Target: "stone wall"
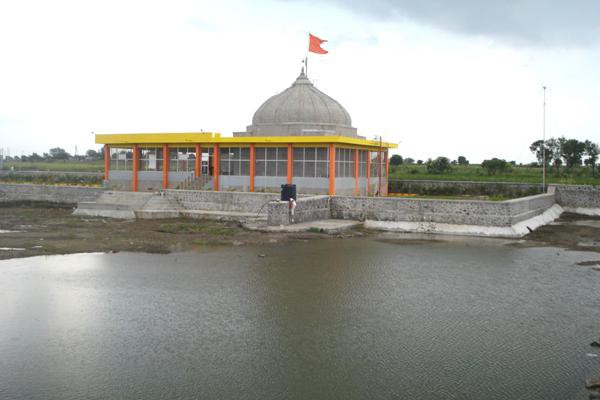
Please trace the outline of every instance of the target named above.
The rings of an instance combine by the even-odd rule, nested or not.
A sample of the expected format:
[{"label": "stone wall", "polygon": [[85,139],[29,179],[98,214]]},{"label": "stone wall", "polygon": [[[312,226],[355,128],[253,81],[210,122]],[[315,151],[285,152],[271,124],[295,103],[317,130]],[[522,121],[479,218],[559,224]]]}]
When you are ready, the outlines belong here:
[{"label": "stone wall", "polygon": [[383,197],[356,197],[334,196],[331,201],[331,217],[337,219],[345,219],[389,221],[426,222],[465,225],[496,226],[510,226],[517,222],[541,214],[554,204],[554,194],[545,194],[501,202],[484,201],[442,200],[389,198]]},{"label": "stone wall", "polygon": [[[329,219],[331,215],[330,208],[330,197],[325,194],[320,196],[315,196],[302,198],[298,198],[294,216],[294,222],[297,223],[325,219]],[[271,201],[268,206],[268,219],[267,221],[269,225],[289,225],[289,204],[285,201]]]},{"label": "stone wall", "polygon": [[164,191],[167,197],[177,200],[185,209],[194,210],[220,211],[233,212],[258,213],[262,208],[262,212],[266,212],[268,203],[280,198],[280,193],[262,193],[209,191],[179,190],[170,189]]},{"label": "stone wall", "polygon": [[56,203],[73,204],[80,202],[84,202],[95,201],[105,190],[100,188],[77,186],[61,186],[26,184],[0,184],[0,202],[29,201],[40,201]]},{"label": "stone wall", "polygon": [[582,208],[593,209],[600,209],[600,186],[580,185],[553,185],[555,190],[557,203],[564,207],[571,209],[578,209]]},{"label": "stone wall", "polygon": [[550,191],[549,193],[504,201],[502,203],[507,205],[510,218],[510,225],[512,225],[539,215],[551,207],[556,204],[556,200],[554,191]]}]

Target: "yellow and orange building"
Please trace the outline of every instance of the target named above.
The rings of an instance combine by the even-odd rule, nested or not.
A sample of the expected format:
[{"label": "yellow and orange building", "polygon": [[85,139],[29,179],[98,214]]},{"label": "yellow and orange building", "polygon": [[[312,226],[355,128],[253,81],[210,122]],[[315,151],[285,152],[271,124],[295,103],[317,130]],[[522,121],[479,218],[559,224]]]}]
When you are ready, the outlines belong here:
[{"label": "yellow and orange building", "polygon": [[358,135],[347,112],[339,103],[316,88],[302,72],[291,87],[265,101],[254,114],[253,123],[243,132],[234,132],[232,137],[224,137],[217,133],[192,132],[184,133],[96,134],[96,143],[104,145],[105,182],[108,187],[124,190],[142,191],[172,188],[209,190],[268,191],[279,191],[282,184],[295,184],[299,193],[358,195],[382,195],[387,193],[388,151],[398,145],[380,140],[368,140]]}]

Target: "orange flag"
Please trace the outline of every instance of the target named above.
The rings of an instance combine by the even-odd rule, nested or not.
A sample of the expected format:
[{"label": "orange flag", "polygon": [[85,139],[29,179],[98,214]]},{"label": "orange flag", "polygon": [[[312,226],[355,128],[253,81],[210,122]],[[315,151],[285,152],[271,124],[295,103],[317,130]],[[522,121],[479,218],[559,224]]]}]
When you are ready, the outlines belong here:
[{"label": "orange flag", "polygon": [[327,40],[323,40],[309,33],[309,52],[311,52],[319,54],[326,54],[329,52],[328,51],[322,48],[321,45],[322,43],[327,42]]}]

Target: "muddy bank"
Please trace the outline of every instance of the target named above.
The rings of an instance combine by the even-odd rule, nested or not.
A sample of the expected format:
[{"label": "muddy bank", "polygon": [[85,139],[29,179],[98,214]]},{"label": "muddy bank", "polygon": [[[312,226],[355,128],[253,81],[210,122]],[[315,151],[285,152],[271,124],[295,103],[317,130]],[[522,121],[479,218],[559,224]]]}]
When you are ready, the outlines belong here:
[{"label": "muddy bank", "polygon": [[[245,230],[238,223],[203,220],[173,219],[157,220],[120,220],[101,218],[84,218],[71,215],[74,208],[48,203],[14,203],[0,205],[0,259],[44,255],[89,252],[108,252],[131,251],[155,253],[190,250],[196,247],[222,245],[273,244],[299,240],[326,239],[334,240],[341,237],[362,236],[371,236],[386,242],[403,245],[451,240],[473,241],[478,239],[469,237],[453,238],[421,235],[417,238],[412,235],[390,235],[362,230],[351,231],[346,234],[334,236],[312,232],[287,234],[277,233],[261,233]],[[600,252],[600,218],[565,213],[561,218],[552,224],[542,227],[518,241],[504,240],[500,244],[522,247],[534,247],[545,246],[566,248],[576,250]]]},{"label": "muddy bank", "polygon": [[513,245],[523,247],[546,246],[559,247],[574,250],[600,252],[600,217],[587,216],[570,213],[563,213],[559,219],[548,225],[541,227],[526,236],[520,241]]},{"label": "muddy bank", "polygon": [[14,203],[0,205],[0,259],[44,255],[89,252],[107,252],[134,251],[154,253],[166,253],[191,249],[198,246],[215,245],[237,245],[275,243],[297,240],[307,240],[315,238],[329,238],[329,236],[311,232],[294,234],[258,233],[245,230],[236,223],[204,220],[173,219],[155,220],[121,220],[101,218],[84,218],[71,215],[74,208],[48,203]]}]

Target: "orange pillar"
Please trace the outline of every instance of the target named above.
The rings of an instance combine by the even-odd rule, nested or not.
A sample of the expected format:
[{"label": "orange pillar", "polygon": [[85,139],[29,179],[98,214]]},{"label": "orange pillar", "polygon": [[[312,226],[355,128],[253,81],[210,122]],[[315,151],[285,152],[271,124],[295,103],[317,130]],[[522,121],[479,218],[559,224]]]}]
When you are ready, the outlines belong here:
[{"label": "orange pillar", "polygon": [[218,191],[219,189],[219,146],[218,144],[214,144],[213,151],[213,175],[214,191]]},{"label": "orange pillar", "polygon": [[107,181],[109,180],[110,170],[110,147],[107,143],[104,146],[104,167],[105,169],[104,180]]},{"label": "orange pillar", "polygon": [[137,144],[133,146],[133,163],[132,180],[133,192],[137,192],[138,190],[138,178],[139,156],[139,148]]},{"label": "orange pillar", "polygon": [[367,152],[367,196],[371,195],[370,194],[370,175],[371,163],[371,159],[370,150],[366,150]]},{"label": "orange pillar", "polygon": [[359,196],[359,151],[357,147],[354,152],[354,165],[355,185],[355,196]]},{"label": "orange pillar", "polygon": [[195,148],[195,176],[198,177],[201,175],[201,171],[202,153],[201,145],[196,143]]},{"label": "orange pillar", "polygon": [[293,176],[293,148],[291,143],[289,143],[287,153],[288,151],[287,164],[287,182],[288,184],[292,184]]},{"label": "orange pillar", "polygon": [[385,175],[386,179],[385,180],[385,194],[387,197],[388,192],[389,182],[389,162],[388,151],[390,150],[386,150],[384,155],[385,165]]},{"label": "orange pillar", "polygon": [[335,150],[335,145],[332,143],[333,144],[329,144],[329,188],[328,193],[330,196],[335,195],[335,160],[336,162],[335,155],[336,157]]},{"label": "orange pillar", "polygon": [[164,189],[168,189],[168,185],[169,165],[169,148],[168,144],[163,144],[163,169],[162,184],[162,188]]},{"label": "orange pillar", "polygon": [[382,184],[382,169],[383,157],[383,153],[380,148],[378,152],[377,160],[378,164],[378,192],[377,190],[378,196],[382,196],[382,189],[383,191]]},{"label": "orange pillar", "polygon": [[249,190],[250,192],[254,192],[255,188],[254,189],[255,183],[255,144],[250,144],[250,165]]}]

